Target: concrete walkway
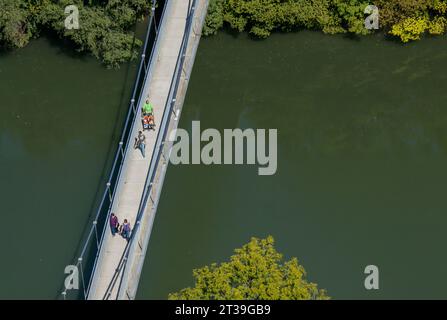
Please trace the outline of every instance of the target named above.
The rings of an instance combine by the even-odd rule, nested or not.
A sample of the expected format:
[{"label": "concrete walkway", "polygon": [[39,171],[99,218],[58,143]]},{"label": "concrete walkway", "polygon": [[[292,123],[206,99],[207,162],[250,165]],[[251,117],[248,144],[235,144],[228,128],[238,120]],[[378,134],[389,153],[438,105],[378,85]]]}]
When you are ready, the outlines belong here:
[{"label": "concrete walkway", "polygon": [[[145,97],[149,96],[154,109],[155,121],[157,125],[154,131],[144,131],[146,138],[146,153],[144,159],[139,149],[133,150],[133,141],[142,127],[139,114],[131,138],[131,145],[127,151],[125,162],[112,207],[112,211],[118,218],[121,225],[126,218],[133,228],[138,211],[155,144],[159,126],[167,100],[172,77],[175,71],[175,67],[184,32],[188,10],[188,1],[168,1],[165,16],[160,27],[160,36],[157,44],[158,46],[153,67],[145,83],[143,94],[144,99],[141,99],[141,104],[137,107],[141,110]],[[105,234],[90,288],[88,299],[98,300],[103,298],[110,283],[125,249],[126,241],[119,235],[112,236],[108,224]],[[112,290],[112,294],[108,299],[117,299],[119,278]]]}]

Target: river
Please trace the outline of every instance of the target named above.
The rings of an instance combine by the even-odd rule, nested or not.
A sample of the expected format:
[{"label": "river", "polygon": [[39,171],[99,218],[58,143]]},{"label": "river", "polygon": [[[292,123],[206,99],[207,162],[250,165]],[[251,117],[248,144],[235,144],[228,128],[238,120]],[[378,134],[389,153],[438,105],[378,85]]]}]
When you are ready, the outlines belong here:
[{"label": "river", "polygon": [[[252,236],[262,237],[273,235],[277,248],[286,258],[297,257],[308,273],[308,279],[317,283],[334,299],[445,298],[447,256],[444,249],[447,242],[445,188],[447,177],[447,116],[445,86],[447,78],[447,42],[445,37],[425,39],[405,46],[385,39],[380,35],[355,39],[305,31],[291,34],[274,34],[268,40],[259,41],[224,33],[201,41],[179,126],[190,130],[192,120],[201,120],[201,128],[278,128],[278,170],[275,176],[257,176],[257,166],[241,166],[170,165],[157,214],[138,292],[138,299],[166,299],[168,294],[193,284],[192,269],[228,259],[234,249],[249,241]],[[367,291],[364,286],[366,265],[377,265],[380,273],[380,290]]]},{"label": "river", "polygon": [[116,149],[136,73],[137,61],[124,65],[118,70],[108,70],[93,57],[71,53],[72,49],[62,45],[52,37],[44,37],[32,41],[25,49],[0,53],[0,183],[1,214],[0,251],[2,255],[0,269],[0,299],[53,299],[60,296],[63,283],[65,266],[72,263],[87,222],[104,187],[113,153]]},{"label": "river", "polygon": [[[272,176],[257,176],[257,166],[238,166],[170,165],[157,214],[138,292],[139,299],[165,299],[170,292],[192,285],[192,269],[228,259],[234,249],[249,241],[250,237],[274,236],[277,248],[286,258],[297,257],[308,273],[309,280],[317,283],[336,299],[363,298],[446,298],[445,290],[447,261],[444,246],[447,241],[445,192],[447,149],[447,117],[445,87],[447,64],[446,37],[429,39],[405,46],[375,36],[355,39],[312,32],[273,35],[267,40],[259,41],[223,33],[201,41],[179,126],[190,130],[192,120],[201,120],[201,128],[278,128],[278,172]],[[2,229],[0,236],[0,298],[36,298],[53,299],[60,294],[64,267],[71,262],[102,187],[116,145],[135,74],[135,63],[124,66],[119,70],[106,70],[92,57],[74,55],[48,38],[40,38],[23,49],[0,55],[0,182]],[[380,290],[368,291],[364,288],[364,267],[371,264],[378,266],[380,273]]]}]

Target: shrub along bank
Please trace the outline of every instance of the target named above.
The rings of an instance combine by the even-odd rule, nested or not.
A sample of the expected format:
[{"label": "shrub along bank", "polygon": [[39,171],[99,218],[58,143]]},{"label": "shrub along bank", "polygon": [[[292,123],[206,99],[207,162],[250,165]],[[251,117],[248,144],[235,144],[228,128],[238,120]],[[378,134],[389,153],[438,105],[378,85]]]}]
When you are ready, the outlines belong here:
[{"label": "shrub along bank", "polygon": [[[26,46],[33,37],[38,37],[43,30],[53,30],[61,39],[67,39],[73,43],[78,51],[89,52],[109,66],[117,66],[123,62],[136,57],[138,53],[138,47],[142,44],[140,40],[134,39],[134,35],[131,31],[137,20],[142,18],[149,13],[150,1],[146,0],[0,0],[0,48],[20,48]],[[76,30],[67,30],[64,23],[66,16],[64,9],[70,5],[76,5],[79,10],[80,29]]]},{"label": "shrub along bank", "polygon": [[212,35],[222,28],[227,27],[240,32],[247,31],[258,38],[266,38],[274,31],[290,31],[300,29],[320,30],[327,34],[348,33],[359,35],[365,35],[375,31],[364,28],[364,22],[366,17],[365,8],[369,5],[375,5],[379,10],[379,22],[380,30],[399,38],[404,42],[420,39],[424,34],[439,35],[445,33],[447,24],[446,14],[447,10],[447,0],[373,0],[369,1],[361,0],[211,0],[204,30],[204,35]]}]

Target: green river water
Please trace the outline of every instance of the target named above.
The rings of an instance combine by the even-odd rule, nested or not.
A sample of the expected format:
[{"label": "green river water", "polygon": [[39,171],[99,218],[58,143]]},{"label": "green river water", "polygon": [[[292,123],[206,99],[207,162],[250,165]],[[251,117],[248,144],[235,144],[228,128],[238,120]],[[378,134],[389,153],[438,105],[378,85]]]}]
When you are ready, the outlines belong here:
[{"label": "green river water", "polygon": [[[138,292],[138,299],[167,299],[167,294],[192,284],[192,269],[228,259],[234,249],[249,241],[250,237],[274,236],[277,249],[288,258],[296,256],[307,271],[309,279],[328,291],[332,298],[445,298],[447,254],[445,183],[447,176],[447,113],[446,104],[447,38],[428,39],[406,46],[384,40],[379,36],[357,40],[311,32],[276,34],[263,42],[224,33],[201,41],[179,126],[189,129],[193,120],[201,120],[201,128],[278,128],[278,172],[272,176],[257,176],[257,166],[239,166],[169,165]],[[135,64],[116,70],[105,70],[94,58],[74,56],[45,38],[33,42],[26,49],[0,55],[0,182],[2,229],[0,236],[0,298],[56,298],[62,285],[64,267],[71,262],[107,171],[120,131],[135,73]],[[363,285],[365,265],[376,264],[380,271],[380,290],[367,292]]]},{"label": "green river water", "polygon": [[0,182],[2,230],[0,234],[0,250],[2,254],[0,270],[0,298],[37,298],[54,299],[60,294],[63,283],[65,266],[72,263],[90,213],[94,210],[96,200],[102,192],[115,147],[118,141],[136,71],[136,63],[123,66],[120,70],[107,70],[91,57],[73,55],[47,38],[32,41],[25,49],[0,55]]},{"label": "green river water", "polygon": [[[447,242],[446,224],[447,138],[447,42],[445,38],[427,39],[404,47],[378,36],[355,40],[313,32],[303,32],[295,34],[277,34],[264,41],[255,41],[222,33],[201,42],[179,126],[190,129],[192,120],[201,120],[201,128],[278,128],[278,170],[275,176],[257,176],[257,166],[170,166],[161,199],[139,288],[139,298],[166,298],[167,294],[192,284],[192,269],[228,259],[234,249],[249,241],[250,237],[274,236],[278,250],[288,258],[296,256],[307,271],[309,279],[317,283],[334,298],[445,298],[447,255],[444,249]],[[380,290],[367,291],[364,287],[364,268],[370,264],[378,266],[380,273]]]}]

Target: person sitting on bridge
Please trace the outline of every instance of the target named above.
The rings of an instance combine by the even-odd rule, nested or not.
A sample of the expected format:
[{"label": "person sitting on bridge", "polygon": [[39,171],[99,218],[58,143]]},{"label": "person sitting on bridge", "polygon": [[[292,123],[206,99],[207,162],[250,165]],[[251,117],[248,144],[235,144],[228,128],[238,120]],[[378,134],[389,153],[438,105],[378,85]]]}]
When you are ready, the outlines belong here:
[{"label": "person sitting on bridge", "polygon": [[129,241],[131,231],[130,224],[131,223],[128,223],[127,219],[124,219],[123,225],[122,226],[121,233],[122,237]]},{"label": "person sitting on bridge", "polygon": [[143,130],[150,129],[154,130],[155,132],[155,122],[153,114],[152,115],[148,115],[144,116],[143,121]]},{"label": "person sitting on bridge", "polygon": [[143,112],[143,116],[149,115],[153,115],[153,107],[149,100],[148,98],[143,106],[142,110]]},{"label": "person sitting on bridge", "polygon": [[118,232],[118,228],[119,224],[117,216],[113,213],[111,213],[110,220],[110,225],[111,231],[113,236],[115,236],[116,232]]}]

